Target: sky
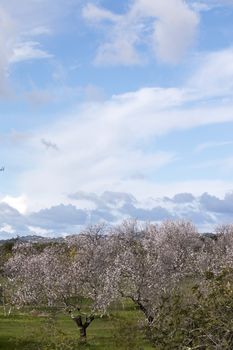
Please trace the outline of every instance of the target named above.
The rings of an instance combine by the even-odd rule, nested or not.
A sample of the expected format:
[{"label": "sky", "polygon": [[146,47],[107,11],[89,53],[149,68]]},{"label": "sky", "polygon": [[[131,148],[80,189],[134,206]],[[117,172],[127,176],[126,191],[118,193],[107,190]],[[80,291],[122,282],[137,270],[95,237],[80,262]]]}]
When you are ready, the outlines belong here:
[{"label": "sky", "polygon": [[121,0],[115,1],[111,0],[21,0],[19,5],[19,0],[0,0],[0,166],[6,169],[0,172],[0,238],[5,239],[19,235],[57,236],[78,233],[83,226],[103,222],[114,224],[131,217],[143,222],[160,222],[167,219],[179,219],[192,220],[200,231],[212,231],[217,224],[233,223],[233,11],[233,0],[227,0]]}]

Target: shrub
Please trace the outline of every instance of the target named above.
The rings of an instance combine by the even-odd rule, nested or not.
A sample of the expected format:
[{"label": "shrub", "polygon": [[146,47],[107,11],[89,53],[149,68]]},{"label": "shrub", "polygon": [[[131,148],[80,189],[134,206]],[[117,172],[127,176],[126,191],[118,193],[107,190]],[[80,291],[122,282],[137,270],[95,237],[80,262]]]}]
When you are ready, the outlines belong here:
[{"label": "shrub", "polygon": [[217,275],[207,274],[204,281],[188,288],[181,288],[173,295],[168,297],[164,297],[158,310],[157,315],[151,327],[147,327],[146,331],[148,336],[155,346],[157,350],[169,350],[176,349],[184,350],[188,349],[217,350],[228,350],[233,348],[233,276],[232,271],[226,270]]}]

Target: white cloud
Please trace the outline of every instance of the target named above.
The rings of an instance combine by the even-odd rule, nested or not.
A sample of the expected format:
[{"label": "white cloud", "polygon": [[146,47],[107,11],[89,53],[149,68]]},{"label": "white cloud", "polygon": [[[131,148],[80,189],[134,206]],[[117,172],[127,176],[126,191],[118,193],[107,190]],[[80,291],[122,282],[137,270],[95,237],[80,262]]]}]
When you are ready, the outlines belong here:
[{"label": "white cloud", "polygon": [[233,141],[224,141],[220,142],[207,142],[200,144],[195,148],[195,152],[199,153],[200,152],[204,151],[208,149],[216,148],[221,147],[228,146],[233,144]]},{"label": "white cloud", "polygon": [[12,47],[14,46],[15,42],[15,38],[16,34],[15,30],[15,26],[14,22],[11,17],[7,14],[1,6],[0,7],[0,94],[5,92],[6,86],[6,80],[8,64],[12,53]]},{"label": "white cloud", "polygon": [[104,44],[99,47],[97,53],[95,60],[95,64],[100,65],[104,64],[111,65],[129,65],[140,64],[141,60],[140,56],[134,47],[134,44],[137,38],[129,33],[123,37],[121,33],[116,35],[116,38],[112,41]]},{"label": "white cloud", "polygon": [[[117,224],[124,219],[133,218],[143,222],[160,222],[167,219],[184,219],[193,221],[197,226],[200,231],[213,230],[215,225],[222,223],[228,223],[232,221],[233,205],[233,196],[232,192],[225,192],[222,197],[210,194],[206,192],[201,192],[195,196],[190,193],[178,193],[173,197],[154,197],[138,199],[133,196],[129,193],[108,191],[99,195],[92,193],[79,192],[72,195],[74,201],[73,205],[66,205],[62,204],[25,215],[20,215],[19,212],[6,204],[0,204],[1,209],[0,216],[0,238],[8,238],[16,235],[29,235],[34,234],[46,237],[63,236],[70,234],[76,234],[86,225],[98,222],[105,222],[108,224]],[[90,203],[88,208],[80,209],[84,200]]]},{"label": "white cloud", "polygon": [[179,0],[156,1],[150,0],[134,0],[130,5],[128,10],[125,14],[119,15],[107,10],[88,3],[83,10],[83,15],[86,20],[92,23],[97,24],[101,23],[107,32],[106,41],[101,44],[98,49],[95,61],[98,64],[124,64],[126,65],[142,63],[145,58],[141,54],[138,45],[146,45],[150,49],[154,50],[155,54],[160,60],[170,63],[176,63],[180,61],[187,49],[192,43],[195,37],[199,20],[196,12],[191,9],[186,2]]},{"label": "white cloud", "polygon": [[136,64],[140,64],[141,58],[136,49],[135,46],[139,41],[140,31],[140,25],[138,25],[137,21],[127,15],[118,15],[89,3],[84,7],[83,12],[83,16],[85,19],[93,24],[98,25],[102,22],[107,26],[104,30],[108,29],[107,30],[108,33],[106,42],[105,42],[99,46],[95,60],[95,64],[107,64],[114,65],[121,64],[125,65]]},{"label": "white cloud", "polygon": [[90,20],[93,22],[100,22],[104,20],[107,20],[113,22],[118,22],[121,18],[121,16],[113,13],[110,11],[103,8],[101,8],[91,3],[88,3],[83,9],[83,17],[88,20]]},{"label": "white cloud", "polygon": [[[172,152],[162,152],[158,149],[151,151],[147,150],[147,145],[158,136],[177,130],[186,129],[204,125],[233,120],[232,112],[233,108],[232,104],[222,107],[185,107],[186,100],[182,103],[173,100],[172,95],[167,108],[164,105],[164,100],[159,104],[156,89],[147,89],[116,97],[102,104],[89,107],[83,107],[83,111],[69,116],[63,116],[63,121],[54,125],[48,126],[46,131],[42,131],[39,138],[35,137],[31,143],[31,152],[34,156],[34,161],[31,165],[32,170],[27,170],[19,177],[21,190],[29,195],[32,207],[37,206],[41,207],[64,201],[64,193],[70,193],[76,189],[82,189],[88,191],[102,191],[106,189],[121,191],[129,191],[134,194],[151,193],[155,194],[162,189],[166,193],[171,190],[171,186],[160,186],[147,178],[154,178],[157,170],[176,160],[176,155]],[[60,152],[44,152],[40,145],[42,137],[59,144]],[[134,179],[132,175],[143,170],[146,177],[140,180]],[[208,186],[215,188],[216,184],[209,182]],[[175,102],[176,109],[169,107]],[[188,186],[194,187],[190,182],[186,188],[188,192]],[[163,95],[167,96],[166,88]],[[205,188],[206,183],[200,188]],[[186,185],[180,183],[181,187]]]},{"label": "white cloud", "polygon": [[203,11],[209,11],[216,8],[220,8],[222,7],[229,6],[233,5],[233,0],[201,0],[197,1],[193,0],[190,0],[190,6],[195,10],[200,12]]},{"label": "white cloud", "polygon": [[26,196],[24,195],[16,197],[10,196],[8,195],[3,198],[2,198],[1,202],[6,203],[10,206],[15,209],[20,213],[23,214],[27,211],[28,200]]},{"label": "white cloud", "polygon": [[209,53],[206,53],[200,56],[199,61],[199,67],[195,73],[190,80],[189,83],[190,86],[204,96],[208,95],[213,98],[217,96],[222,96],[227,97],[232,96],[233,88],[233,47],[226,49]]},{"label": "white cloud", "polygon": [[3,233],[8,233],[13,235],[15,232],[15,231],[12,227],[11,225],[7,224],[3,224],[0,229],[0,233],[5,232]]},{"label": "white cloud", "polygon": [[199,12],[211,10],[212,8],[213,7],[209,4],[211,3],[207,4],[205,1],[205,3],[200,1],[193,1],[195,2],[191,3],[191,6],[194,10]]},{"label": "white cloud", "polygon": [[[48,27],[44,26],[40,26],[33,28],[30,32],[30,34],[30,35],[35,36],[49,35],[52,34],[52,30]],[[28,35],[29,33],[25,33]]]},{"label": "white cloud", "polygon": [[231,156],[229,157],[215,158],[211,160],[207,161],[201,162],[198,164],[192,165],[193,169],[201,169],[208,168],[208,169],[212,168],[216,169],[217,168],[220,173],[228,175],[231,174],[233,169],[233,157]]},{"label": "white cloud", "polygon": [[40,227],[32,226],[28,226],[28,228],[31,232],[31,234],[32,234],[44,237],[48,237],[53,235],[53,231],[52,230],[48,230]]},{"label": "white cloud", "polygon": [[51,57],[50,53],[40,46],[39,40],[42,35],[50,35],[53,31],[52,26],[55,26],[56,20],[66,15],[67,11],[72,11],[74,0],[57,0],[56,2],[49,0],[31,1],[33,0],[20,0],[20,6],[18,0],[1,0],[0,9],[0,95],[8,91],[7,80],[10,74],[10,65],[23,61],[31,59],[46,59]]},{"label": "white cloud", "polygon": [[[212,90],[208,82],[203,80],[202,91],[194,79],[190,79],[182,88],[143,88],[137,91],[116,95],[111,98],[100,103],[85,103],[70,112],[64,113],[57,117],[55,122],[45,125],[44,129],[37,130],[36,136],[30,135],[25,146],[22,145],[18,159],[26,159],[27,168],[18,175],[17,189],[18,193],[26,193],[29,199],[29,211],[60,204],[70,204],[67,194],[80,190],[99,193],[107,190],[132,193],[140,198],[150,193],[154,197],[174,194],[178,192],[189,192],[191,187],[194,194],[206,191],[218,195],[233,188],[233,184],[219,180],[213,181],[194,181],[167,183],[156,183],[157,171],[180,159],[173,151],[162,152],[156,143],[157,137],[180,130],[189,129],[206,125],[233,121],[233,103],[231,99],[222,101],[223,97],[230,95],[230,85],[223,96],[221,90],[216,90],[215,97],[218,103],[214,103],[205,96],[211,96]],[[59,152],[47,152],[41,143],[41,139],[48,140],[59,147]],[[204,69],[200,65],[192,75],[194,76]],[[227,82],[229,76],[224,75]],[[143,174],[143,176],[135,176],[135,174]],[[224,67],[217,68],[224,71]]]},{"label": "white cloud", "polygon": [[9,62],[11,63],[15,63],[28,60],[37,59],[45,59],[53,57],[52,55],[41,49],[39,43],[34,41],[29,41],[31,42],[26,42],[20,43],[15,46],[12,51],[12,55]]},{"label": "white cloud", "polygon": [[199,21],[198,16],[188,5],[187,2],[178,0],[157,1],[147,0],[136,0],[135,6],[139,13],[144,13],[144,15],[150,17],[154,16],[157,21],[155,21],[153,34],[154,42],[154,47],[156,55],[163,61],[170,63],[176,63],[180,61],[187,49],[192,43],[194,38],[195,38],[197,26]]}]

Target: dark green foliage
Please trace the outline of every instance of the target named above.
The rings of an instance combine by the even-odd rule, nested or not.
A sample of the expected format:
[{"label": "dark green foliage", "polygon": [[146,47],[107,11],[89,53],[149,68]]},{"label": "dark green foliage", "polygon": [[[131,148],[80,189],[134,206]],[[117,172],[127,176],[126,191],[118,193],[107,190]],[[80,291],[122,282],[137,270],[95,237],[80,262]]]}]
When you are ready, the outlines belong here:
[{"label": "dark green foliage", "polygon": [[11,240],[5,241],[4,243],[0,244],[0,275],[2,272],[3,266],[7,260],[11,257],[12,253],[12,249],[13,249],[15,242],[16,244],[17,239],[13,239]]},{"label": "dark green foliage", "polygon": [[12,255],[12,250],[17,240],[18,239],[13,239],[9,240],[4,242],[5,243],[0,244],[0,305],[3,305],[4,300],[4,280],[5,282],[4,275],[4,265],[7,261]]},{"label": "dark green foliage", "polygon": [[176,294],[166,298],[164,298],[158,310],[157,316],[152,327],[147,328],[147,334],[158,350],[170,350],[174,349],[186,350],[190,349],[213,350],[226,350],[233,349],[233,275],[231,271],[224,271],[216,276],[206,273],[206,280],[193,286],[184,286],[178,290]]}]

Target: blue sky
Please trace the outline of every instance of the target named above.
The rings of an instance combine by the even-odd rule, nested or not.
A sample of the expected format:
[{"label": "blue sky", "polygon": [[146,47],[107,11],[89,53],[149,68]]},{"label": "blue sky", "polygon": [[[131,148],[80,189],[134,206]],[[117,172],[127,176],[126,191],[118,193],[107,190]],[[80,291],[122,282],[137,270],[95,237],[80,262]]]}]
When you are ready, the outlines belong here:
[{"label": "blue sky", "polygon": [[[142,221],[159,221],[167,219],[192,219],[201,230],[212,230],[216,224],[231,222],[233,211],[233,136],[233,0],[190,1],[174,0],[87,1],[77,0],[21,0],[19,8],[18,0],[0,0],[0,166],[5,166],[5,171],[0,173],[0,236],[5,238],[19,234],[57,235],[76,232],[84,225],[104,221],[111,223],[119,222],[122,218],[135,217]],[[177,202],[177,193],[183,200]]]}]

